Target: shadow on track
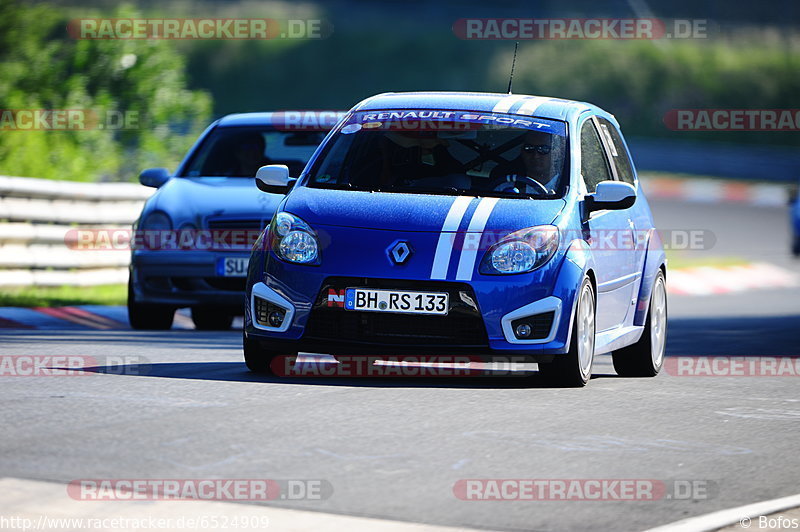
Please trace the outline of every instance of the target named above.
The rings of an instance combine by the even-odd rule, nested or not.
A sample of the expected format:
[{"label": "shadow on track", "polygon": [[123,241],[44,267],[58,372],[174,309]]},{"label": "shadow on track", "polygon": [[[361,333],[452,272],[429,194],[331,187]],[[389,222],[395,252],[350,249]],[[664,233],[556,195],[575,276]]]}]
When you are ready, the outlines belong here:
[{"label": "shadow on track", "polygon": [[468,376],[406,377],[402,376],[328,377],[280,377],[256,374],[248,371],[243,362],[188,362],[180,363],[136,364],[80,368],[80,371],[106,374],[181,379],[203,380],[271,384],[292,384],[326,386],[420,388],[546,388],[551,387],[534,371],[516,371],[512,376],[505,372],[497,372],[490,370],[483,370]]}]

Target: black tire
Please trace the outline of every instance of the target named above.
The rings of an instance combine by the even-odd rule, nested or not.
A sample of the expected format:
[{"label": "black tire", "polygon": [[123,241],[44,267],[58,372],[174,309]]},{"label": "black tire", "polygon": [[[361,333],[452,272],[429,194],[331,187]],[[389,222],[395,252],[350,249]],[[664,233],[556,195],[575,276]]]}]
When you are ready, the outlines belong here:
[{"label": "black tire", "polygon": [[167,330],[171,328],[173,322],[175,309],[166,305],[146,304],[136,302],[134,293],[132,287],[132,282],[129,278],[128,289],[127,306],[129,323],[132,328],[136,330]]},{"label": "black tire", "polygon": [[226,330],[230,329],[233,321],[233,315],[212,308],[200,307],[193,307],[191,310],[191,317],[197,330]]},{"label": "black tire", "polygon": [[[654,281],[649,308],[642,336],[635,344],[618,350],[612,353],[613,365],[618,375],[625,377],[653,377],[657,375],[663,366],[666,341],[667,305],[665,278],[663,272],[659,270]],[[662,306],[663,297],[663,308],[658,310],[657,306]]]},{"label": "black tire", "polygon": [[793,255],[796,257],[800,256],[800,236],[796,236],[794,239],[792,249]]},{"label": "black tire", "polygon": [[[591,282],[586,276],[583,281],[577,294],[578,299],[575,306],[569,351],[563,355],[556,355],[551,363],[539,363],[539,371],[549,384],[567,387],[584,387],[591,377],[593,364],[596,329],[595,320],[595,297]],[[586,359],[588,355],[588,366]]]},{"label": "black tire", "polygon": [[248,369],[252,372],[264,375],[273,375],[274,373],[272,366],[273,361],[279,356],[296,357],[297,353],[290,353],[276,352],[263,349],[256,340],[249,339],[245,331],[243,331],[243,350],[245,363]]}]

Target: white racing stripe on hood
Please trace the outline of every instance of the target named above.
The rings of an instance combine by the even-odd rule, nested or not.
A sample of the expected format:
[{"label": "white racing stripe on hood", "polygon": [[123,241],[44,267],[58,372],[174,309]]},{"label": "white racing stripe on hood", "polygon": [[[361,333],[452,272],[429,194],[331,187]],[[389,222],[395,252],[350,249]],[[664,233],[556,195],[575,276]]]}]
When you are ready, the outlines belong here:
[{"label": "white racing stripe on hood", "polygon": [[476,260],[483,231],[490,216],[499,198],[483,198],[476,209],[470,221],[464,241],[456,275],[456,280],[460,280],[471,281]]},{"label": "white racing stripe on hood", "polygon": [[431,279],[442,280],[446,278],[456,233],[464,215],[472,199],[471,197],[461,196],[456,198],[451,206],[444,222],[436,248],[431,275]]}]

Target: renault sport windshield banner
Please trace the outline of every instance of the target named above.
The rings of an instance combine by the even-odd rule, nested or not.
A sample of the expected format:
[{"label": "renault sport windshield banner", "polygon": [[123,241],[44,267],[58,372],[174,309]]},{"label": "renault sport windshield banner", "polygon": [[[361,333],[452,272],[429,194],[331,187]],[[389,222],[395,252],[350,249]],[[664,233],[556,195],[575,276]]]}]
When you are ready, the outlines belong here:
[{"label": "renault sport windshield banner", "polygon": [[566,137],[566,124],[561,121],[486,112],[435,110],[427,110],[396,110],[357,112],[352,114],[346,121],[340,130],[341,134],[351,134],[364,130],[438,131],[460,131],[514,128],[539,131]]}]

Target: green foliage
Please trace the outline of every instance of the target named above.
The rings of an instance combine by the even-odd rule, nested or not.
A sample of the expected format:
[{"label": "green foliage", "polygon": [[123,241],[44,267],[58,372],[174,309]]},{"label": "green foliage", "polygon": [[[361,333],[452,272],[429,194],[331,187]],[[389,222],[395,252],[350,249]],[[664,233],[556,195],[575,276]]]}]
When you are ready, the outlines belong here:
[{"label": "green foliage", "polygon": [[800,46],[788,39],[764,39],[752,35],[735,38],[701,39],[676,41],[546,41],[521,47],[515,86],[519,92],[549,95],[592,102],[614,113],[628,134],[688,139],[785,144],[800,144],[797,133],[719,132],[673,132],[664,125],[663,118],[670,109],[780,109],[796,109],[796,94],[800,93]]},{"label": "green foliage", "polygon": [[[790,145],[800,145],[800,134],[784,132],[675,132],[662,122],[668,110],[692,108],[795,109],[800,86],[800,40],[796,31],[780,34],[761,29],[712,36],[707,39],[645,41],[599,40],[521,41],[513,92],[562,97],[592,102],[617,115],[627,135],[690,140]],[[194,42],[186,47],[191,80],[214,93],[216,113],[287,108],[348,108],[362,98],[385,91],[422,90],[505,91],[514,43],[507,41],[465,41],[455,37],[445,19],[410,25],[400,20],[387,24],[340,24],[333,18],[337,30],[325,41],[275,42]],[[249,82],[230,87],[228,79],[245,79]]]},{"label": "green foliage", "polygon": [[[172,43],[155,40],[77,40],[67,34],[68,15],[63,11],[43,5],[25,7],[11,0],[0,0],[0,109],[72,109],[89,110],[101,126],[78,130],[1,130],[0,135],[0,174],[89,181],[98,179],[115,180],[134,180],[140,169],[152,166],[174,167],[210,118],[211,99],[205,92],[188,90],[186,86],[184,57],[176,52]],[[124,6],[117,9],[112,17],[129,18],[140,16],[133,10]],[[121,115],[133,118],[119,128]],[[81,17],[97,16],[82,10]]]},{"label": "green foliage", "polygon": [[12,306],[19,307],[52,307],[76,305],[125,305],[127,300],[127,284],[117,285],[73,286],[39,287],[35,286],[13,287],[3,287],[0,291],[0,307]]}]

